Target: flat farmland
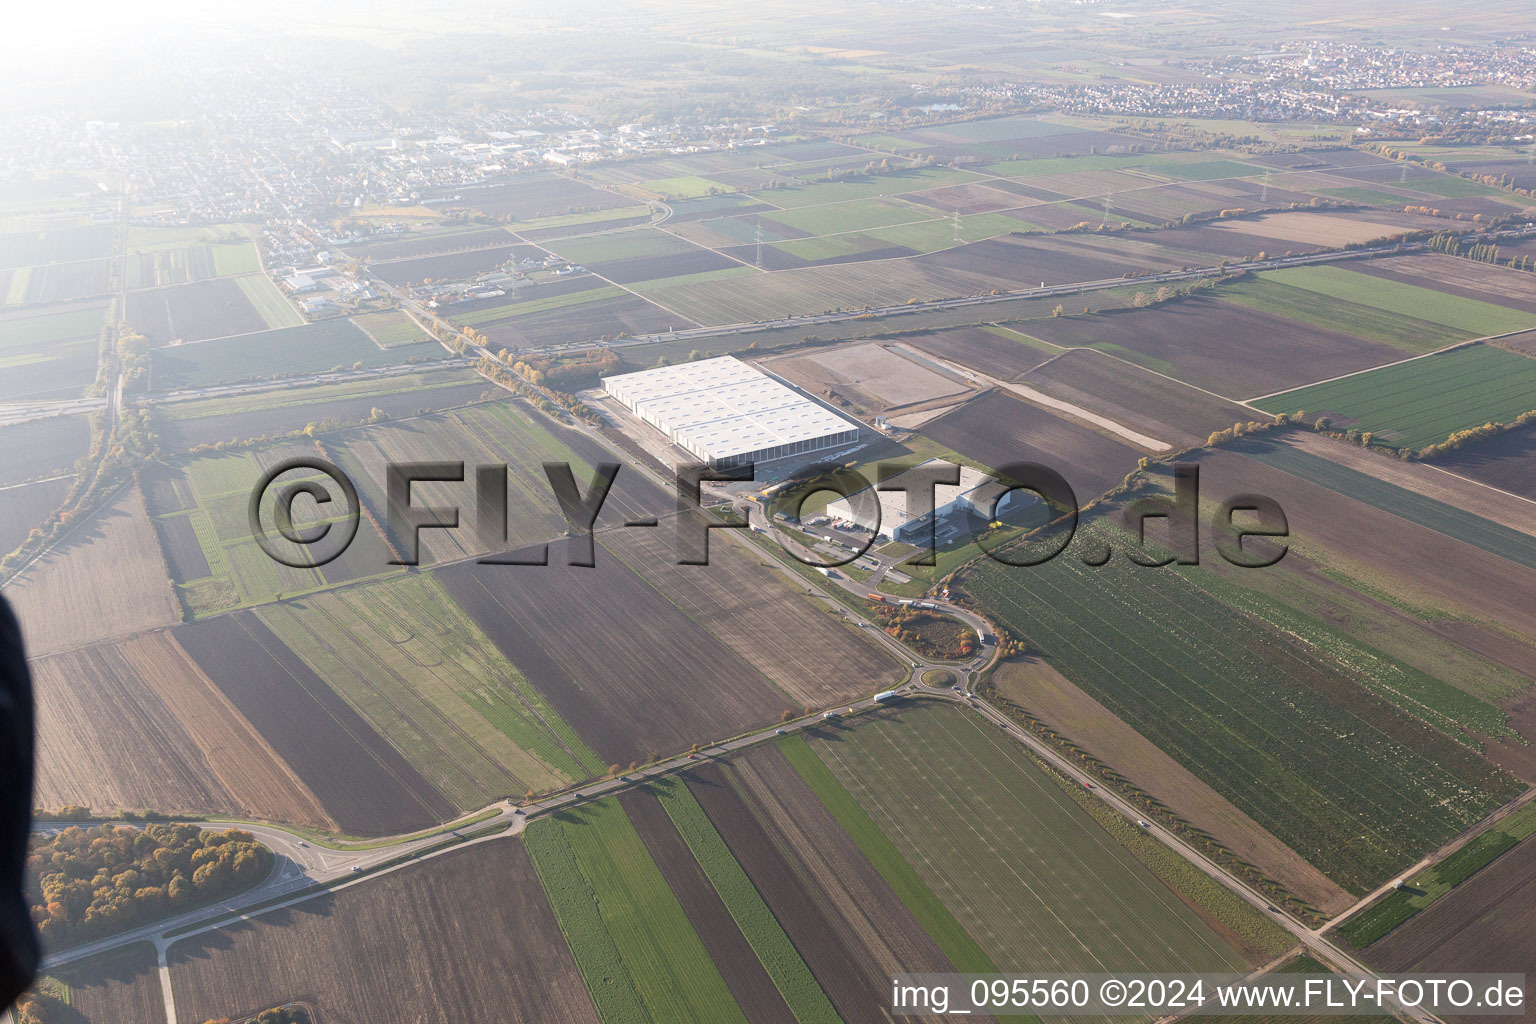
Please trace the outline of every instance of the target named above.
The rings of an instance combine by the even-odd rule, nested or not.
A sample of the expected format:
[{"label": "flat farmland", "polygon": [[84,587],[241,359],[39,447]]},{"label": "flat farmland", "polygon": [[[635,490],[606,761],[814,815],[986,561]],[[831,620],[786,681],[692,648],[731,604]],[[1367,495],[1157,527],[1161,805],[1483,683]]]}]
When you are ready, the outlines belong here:
[{"label": "flat farmland", "polygon": [[157,347],[262,331],[268,328],[268,323],[235,278],[220,278],[183,285],[133,292],[128,295],[125,313],[127,323]]},{"label": "flat farmland", "polygon": [[434,205],[466,206],[495,218],[508,217],[514,220],[525,220],[584,211],[609,209],[629,205],[632,201],[612,192],[601,190],[560,175],[542,174],[472,186],[453,186],[453,196],[434,197],[426,201]]},{"label": "flat farmland", "polygon": [[153,386],[158,390],[170,390],[254,379],[273,375],[282,376],[401,364],[409,361],[428,362],[449,359],[449,352],[434,339],[382,348],[350,320],[331,320],[272,330],[255,329],[258,333],[156,349],[151,352]]},{"label": "flat farmland", "polygon": [[[731,994],[750,1024],[793,1024],[799,1019],[786,1000],[792,999],[811,1020],[836,1021],[836,1014],[788,939],[681,781],[668,779],[641,791],[630,791],[617,798],[709,953]],[[769,973],[767,965],[772,964],[779,983]],[[754,941],[763,951],[762,960],[754,949]]]},{"label": "flat farmland", "polygon": [[67,1016],[57,1018],[77,1024],[164,1024],[165,1008],[154,947],[149,942],[139,942],[59,968],[47,975],[67,991]]},{"label": "flat farmland", "polygon": [[584,741],[606,761],[621,764],[682,750],[703,738],[732,735],[771,721],[793,701],[753,667],[605,549],[596,550],[596,568],[566,567],[561,545],[551,545],[550,566],[537,568],[460,563],[437,571],[444,586],[527,679],[531,679]]},{"label": "flat farmland", "polygon": [[61,263],[107,257],[111,255],[114,232],[112,224],[76,227],[57,227],[39,232],[34,231],[0,234],[0,268],[32,267],[52,263]]},{"label": "flat farmland", "polygon": [[1285,284],[1266,272],[1223,283],[1216,293],[1220,299],[1274,315],[1300,321],[1321,328],[1397,347],[1408,353],[1423,354],[1463,339],[1465,333],[1444,325]]},{"label": "flat farmland", "polygon": [[[1529,922],[1536,907],[1536,843],[1529,838],[1369,948],[1368,958],[1372,965],[1387,971],[1484,972],[1529,972],[1536,959]],[[1457,1019],[1493,1021],[1498,1018],[1469,1016]]]},{"label": "flat farmland", "polygon": [[0,315],[0,400],[59,400],[79,396],[95,377],[98,342],[104,323],[105,307],[99,304],[82,304],[54,312],[19,310]]},{"label": "flat farmland", "polygon": [[157,403],[158,434],[163,448],[171,451],[228,440],[258,438],[301,429],[311,422],[334,420],[343,423],[367,420],[375,408],[391,419],[409,418],[425,410],[446,410],[472,403],[499,389],[469,369],[451,368],[392,376],[379,380],[362,380],[331,384],[287,385],[248,395]]},{"label": "flat farmland", "polygon": [[1437,461],[1437,465],[1460,475],[1536,501],[1536,425],[1507,432],[1454,453]]},{"label": "flat farmland", "polygon": [[[149,476],[157,499],[155,524],[167,546],[167,558],[183,601],[195,616],[319,589],[327,583],[320,569],[309,566],[288,567],[273,560],[255,543],[248,520],[248,503],[252,489],[266,468],[288,457],[314,457],[318,452],[315,442],[290,442],[268,448],[200,456],[180,466],[158,468]],[[359,548],[373,528],[365,522],[359,524]],[[305,527],[304,505],[295,503],[296,522]],[[266,505],[263,522],[272,523],[273,505]],[[161,501],[173,493],[183,500]],[[384,572],[386,567],[380,563],[373,572]]]},{"label": "flat farmland", "polygon": [[1004,380],[1014,380],[1050,357],[1047,353],[1020,340],[1018,336],[997,328],[981,327],[961,327],[952,329],[905,336],[902,343],[944,360],[962,365]]},{"label": "flat farmland", "polygon": [[715,964],[620,801],[608,799],[565,810],[528,828],[524,841],[574,957],[605,1021],[747,1022]]},{"label": "flat farmland", "polygon": [[[1437,502],[1423,500],[1413,504],[1397,505],[1398,490],[1305,452],[1282,452],[1283,461],[1260,451],[1255,458],[1227,450],[1201,455],[1203,484],[1210,484],[1211,498],[1219,494],[1258,493],[1276,496],[1288,513],[1291,549],[1323,563],[1370,592],[1383,593],[1422,620],[1445,620],[1438,625],[1496,623],[1520,638],[1536,627],[1536,574],[1515,559],[1527,558],[1529,536]],[[1508,539],[1512,546],[1497,553],[1487,548]],[[1500,579],[1499,588],[1486,587],[1487,579]],[[1516,670],[1530,674],[1530,665]]]},{"label": "flat farmland", "polygon": [[1141,451],[998,390],[992,391],[923,426],[922,434],[984,466],[999,470],[1010,463],[1033,462],[1044,464],[1062,474],[1083,502],[1108,490],[1136,467]]},{"label": "flat farmland", "polygon": [[514,243],[509,235],[503,233],[505,244],[455,251],[440,255],[398,259],[374,263],[369,266],[369,273],[388,284],[400,286],[420,284],[425,281],[448,282],[493,270],[509,261],[541,257],[541,251],[534,246]]},{"label": "flat farmland", "polygon": [[934,188],[946,187],[983,180],[980,175],[947,167],[925,168],[905,168],[886,174],[833,182],[819,182],[766,190],[753,194],[755,199],[786,209],[794,209],[916,192]]},{"label": "flat farmland", "polygon": [[38,774],[36,798],[40,806],[84,805],[102,811],[149,809],[167,813],[224,814],[324,828],[336,827],[313,794],[190,659],[168,631],[154,631],[113,643],[101,644],[36,659],[32,664],[38,699]]},{"label": "flat farmland", "polygon": [[[1318,649],[1292,643],[1215,597],[1179,570],[1137,568],[1122,555],[1095,569],[1070,556],[1025,571],[987,563],[967,574],[962,585],[1055,668],[1346,890],[1362,894],[1425,851],[1470,825],[1519,788],[1514,779],[1454,740],[1403,713],[1352,679],[1349,668]],[[1116,532],[1079,539],[1081,544],[1126,542],[1127,535]],[[1288,509],[1301,500],[1287,495]]]},{"label": "flat farmland", "polygon": [[82,414],[42,418],[0,428],[0,450],[6,451],[6,459],[0,466],[0,486],[72,472],[75,463],[88,453],[91,435],[88,418]]},{"label": "flat farmland", "polygon": [[58,509],[73,480],[69,476],[27,484],[0,486],[0,557],[16,548],[26,540],[32,529],[40,527],[48,514]]},{"label": "flat farmland", "polygon": [[374,262],[416,258],[488,247],[505,246],[511,241],[509,233],[501,227],[413,231],[402,235],[387,235],[380,239],[369,239],[342,247],[351,255]]},{"label": "flat farmland", "polygon": [[[542,465],[546,460],[568,463],[583,489],[590,478],[590,465],[543,425],[543,421],[516,399],[462,408],[411,420],[346,430],[326,436],[323,444],[328,455],[351,476],[376,520],[387,527],[386,467],[392,462],[450,461],[466,463],[465,482],[424,482],[412,486],[416,504],[462,505],[461,530],[423,530],[420,535],[420,550],[423,563],[491,553],[500,545],[481,543],[470,508],[473,500],[474,465],[498,463],[508,465],[508,511],[505,547],[514,549],[560,537],[566,526]],[[391,538],[401,552],[409,551],[409,535]]]},{"label": "flat farmland", "polygon": [[971,390],[968,384],[923,365],[894,348],[878,344],[858,344],[830,349],[814,350],[794,360],[797,376],[818,393],[850,391],[863,399],[861,406],[876,412],[958,398]]},{"label": "flat farmland", "polygon": [[1449,295],[1492,304],[1533,315],[1526,320],[1527,326],[1536,323],[1536,275],[1437,253],[1354,262],[1350,269],[1382,280],[1414,285]]},{"label": "flat farmland", "polygon": [[[111,280],[111,260],[100,259],[35,267],[14,271],[18,275],[25,275],[25,290],[22,297],[26,304],[49,303],[102,296],[109,292]],[[14,276],[8,289],[13,295],[18,286]]]},{"label": "flat farmland", "polygon": [[115,500],[73,528],[45,554],[6,584],[6,596],[14,607],[32,656],[39,656],[115,636],[122,636],[178,621],[181,617],[141,491],[136,486],[123,489]]},{"label": "flat farmland", "polygon": [[426,333],[402,310],[397,309],[354,317],[352,322],[361,329],[380,347],[387,348],[410,345],[428,339]]},{"label": "flat farmland", "polygon": [[1098,348],[1195,386],[1233,397],[1272,392],[1289,386],[1393,362],[1404,356],[1398,349],[1197,295],[1147,308],[1034,320],[1024,328],[1030,335],[1059,346]]},{"label": "flat farmland", "polygon": [[817,707],[873,692],[904,677],[904,669],[881,647],[837,616],[828,615],[824,603],[812,599],[799,582],[779,573],[758,551],[716,534],[710,545],[708,566],[676,566],[676,553],[666,537],[637,531],[621,531],[605,535],[599,558],[611,552],[786,694],[786,705]]},{"label": "flat farmland", "polygon": [[429,576],[412,575],[267,606],[257,611],[259,618],[415,766],[461,812],[530,790],[549,790],[601,774],[604,767],[547,702]]},{"label": "flat farmland", "polygon": [[257,730],[315,796],[330,818],[346,833],[371,836],[403,833],[452,819],[455,807],[251,612],[240,612],[175,628],[174,638],[226,699]]},{"label": "flat farmland", "polygon": [[1020,377],[1021,383],[1157,437],[1199,444],[1212,432],[1253,418],[1253,411],[1200,390],[1156,374],[1097,350],[1073,350],[1061,354]]},{"label": "flat farmland", "polygon": [[[1468,339],[1523,330],[1536,325],[1536,313],[1488,301],[1483,297],[1471,298],[1433,286],[1423,265],[1389,263],[1386,270],[1371,270],[1379,265],[1369,261],[1351,261],[1349,266],[1302,266],[1264,272],[1269,278],[1311,292],[1382,309],[1444,325]],[[1454,266],[1445,271],[1454,278],[1465,276],[1465,267]],[[1487,268],[1486,273],[1501,281],[1505,273],[1498,268]],[[1512,288],[1526,288],[1526,280],[1509,271],[1510,278],[1518,278]],[[1417,273],[1406,274],[1410,267]]]},{"label": "flat farmland", "polygon": [[1013,741],[963,709],[936,707],[905,709],[836,734],[811,738],[810,750],[906,856],[921,877],[999,964],[1031,964],[1040,971],[1077,972],[1235,971],[1258,960],[1246,958],[1096,822]]},{"label": "flat farmland", "polygon": [[1225,847],[1307,903],[1331,915],[1346,909],[1355,903],[1355,899],[1188,770],[1043,661],[1032,659],[1018,659],[1003,663],[990,679],[999,694],[1078,746],[1203,833],[1212,836]]},{"label": "flat farmland", "polygon": [[487,321],[477,327],[493,348],[507,347],[516,350],[577,341],[660,332],[697,326],[686,310],[679,310],[667,299],[651,301],[638,295],[594,290],[576,302],[515,311],[502,319]]},{"label": "flat farmland", "polygon": [[1536,405],[1536,360],[1488,344],[1475,344],[1263,398],[1254,404],[1272,413],[1301,411],[1330,417],[1336,426],[1372,432],[1377,440],[1401,448],[1418,449],[1444,440],[1453,432],[1497,421],[1507,422]]},{"label": "flat farmland", "polygon": [[[181,1019],[235,1018],[290,1001],[310,1004],[321,1021],[441,1020],[526,1022],[530,1024],[597,1024],[600,1019],[569,952],[522,843],[498,839],[413,865],[362,885],[177,942],[170,951],[172,985]],[[484,955],[495,950],[497,969],[485,970]]]},{"label": "flat farmland", "polygon": [[889,1019],[883,1007],[890,971],[951,971],[955,968],[864,853],[775,747],[764,747],[729,762],[691,770],[683,777],[688,789],[766,903],[842,1019],[857,1024]]}]

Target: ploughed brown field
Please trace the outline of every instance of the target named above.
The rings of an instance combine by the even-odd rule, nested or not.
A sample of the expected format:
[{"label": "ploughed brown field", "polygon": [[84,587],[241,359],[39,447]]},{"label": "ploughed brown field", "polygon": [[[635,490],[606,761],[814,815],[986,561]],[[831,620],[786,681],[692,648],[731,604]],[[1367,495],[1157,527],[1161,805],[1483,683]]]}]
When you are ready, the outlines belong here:
[{"label": "ploughed brown field", "polygon": [[1536,424],[1507,432],[1436,460],[1434,465],[1460,475],[1536,501]]},{"label": "ploughed brown field", "polygon": [[695,322],[635,295],[624,296],[581,305],[563,307],[519,315],[510,319],[489,322],[477,326],[492,348],[503,347],[514,349],[539,347],[562,342],[599,339],[604,336],[615,337],[621,334],[637,335],[698,326]]},{"label": "ploughed brown field", "polygon": [[343,831],[359,835],[390,835],[414,830],[454,818],[457,810],[343,700],[251,612],[244,611],[177,627],[174,636],[226,699],[252,724],[316,797],[322,807]]},{"label": "ploughed brown field", "polygon": [[179,1019],[197,1021],[226,1017],[238,1019],[267,1007],[295,1001],[313,1007],[317,1021],[499,1021],[538,1024],[598,1024],[598,1017],[525,850],[517,840],[498,839],[431,859],[354,887],[177,942],[170,950],[171,975]]},{"label": "ploughed brown field", "polygon": [[125,318],[131,326],[146,337],[152,346],[165,346],[176,340],[184,343],[267,330],[268,325],[233,278],[217,278],[194,283],[130,293],[127,299]]},{"label": "ploughed brown field", "polygon": [[6,585],[5,595],[12,604],[22,627],[29,655],[35,657],[176,622],[181,616],[143,497],[137,485],[121,491],[117,499],[74,527],[44,555]]},{"label": "ploughed brown field", "polygon": [[491,184],[483,187],[453,186],[450,195],[441,196],[441,205],[466,207],[497,217],[507,215],[520,220],[534,219],[567,213],[573,208],[582,210],[605,209],[629,204],[633,201],[609,191],[597,189],[565,177],[551,174],[529,178],[519,178],[503,184]]},{"label": "ploughed brown field", "polygon": [[509,233],[499,227],[467,231],[443,231],[421,232],[397,236],[393,240],[345,246],[345,250],[350,254],[371,260],[386,260],[414,258],[475,248],[508,244],[510,238]]},{"label": "ploughed brown field", "polygon": [[1012,463],[1032,462],[1046,465],[1066,478],[1081,504],[1118,484],[1137,464],[1141,451],[999,391],[993,391],[923,426],[922,432],[937,442],[994,470]]},{"label": "ploughed brown field", "polygon": [[[1499,642],[1500,638],[1479,625],[1478,620],[1500,625],[1517,637],[1530,637],[1536,630],[1536,573],[1514,562],[1236,453],[1219,450],[1200,456],[1202,501],[1218,501],[1239,493],[1260,493],[1279,501],[1288,517],[1292,548],[1415,607],[1471,621],[1436,623],[1437,628],[1454,629],[1463,644],[1530,676],[1535,667],[1525,644]],[[1508,650],[1523,647],[1525,658],[1516,662]]]},{"label": "ploughed brown field", "polygon": [[906,336],[901,339],[902,343],[941,359],[959,364],[1000,379],[1013,380],[1049,358],[1047,354],[1020,341],[981,327],[972,326]]},{"label": "ploughed brown field", "polygon": [[100,811],[148,809],[172,813],[218,813],[291,822],[324,828],[335,825],[313,794],[187,656],[168,631],[155,631],[114,643],[106,643],[38,659],[32,663],[38,709],[38,775],[35,799],[40,806],[86,805]]},{"label": "ploughed brown field", "polygon": [[725,766],[713,764],[688,771],[684,780],[844,1020],[856,1024],[884,1022],[890,971],[953,971],[951,965],[845,831],[775,747],[761,747]]},{"label": "ploughed brown field", "polygon": [[536,567],[462,563],[438,570],[438,577],[455,600],[604,760],[620,764],[687,749],[692,743],[732,735],[770,722],[796,703],[762,674],[675,605],[600,544],[595,552],[595,568],[568,567],[563,544],[550,545],[550,566]]},{"label": "ploughed brown field", "polygon": [[1260,395],[1400,360],[1403,353],[1399,349],[1198,295],[1146,308],[1035,320],[1023,327],[1029,335],[1065,347],[1113,346],[1116,353],[1192,385],[1237,399]]},{"label": "ploughed brown field", "polygon": [[54,416],[6,427],[0,427],[0,449],[7,453],[0,465],[0,486],[70,471],[77,460],[87,454],[91,436],[86,416]]},{"label": "ploughed brown field", "polygon": [[510,236],[503,233],[505,244],[501,245],[373,264],[368,270],[373,276],[392,285],[418,284],[429,279],[433,281],[451,281],[468,276],[490,271],[509,260],[519,260],[530,257],[541,258],[543,253],[534,246],[515,243]]},{"label": "ploughed brown field", "polygon": [[0,487],[0,553],[10,552],[24,542],[34,528],[38,528],[48,514],[59,507],[71,484],[71,478],[60,478],[34,483]]},{"label": "ploughed brown field", "polygon": [[68,987],[68,1016],[60,1018],[72,1024],[164,1024],[165,1006],[154,947],[147,942],[141,942],[68,965],[50,974]]},{"label": "ploughed brown field", "polygon": [[1075,350],[1066,352],[1024,375],[1020,381],[1052,396],[1074,404],[1142,432],[1171,442],[1200,443],[1212,432],[1256,418],[1254,411],[1159,375],[1105,353],[1092,350]]},{"label": "ploughed brown field", "polygon": [[[1369,948],[1365,957],[1380,970],[1397,973],[1522,973],[1536,976],[1536,931],[1530,924],[1536,917],[1536,840],[1528,839]],[[1456,1020],[1496,1022],[1510,1017],[1457,1016]]]}]

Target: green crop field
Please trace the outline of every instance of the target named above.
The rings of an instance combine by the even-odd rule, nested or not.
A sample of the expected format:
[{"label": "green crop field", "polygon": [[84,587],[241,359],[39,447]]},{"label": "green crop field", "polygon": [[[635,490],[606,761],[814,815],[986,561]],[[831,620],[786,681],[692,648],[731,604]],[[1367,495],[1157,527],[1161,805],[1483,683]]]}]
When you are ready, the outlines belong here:
[{"label": "green crop field", "polygon": [[611,284],[599,287],[536,299],[488,307],[463,313],[456,313],[450,310],[444,314],[456,323],[467,326],[475,326],[507,319],[517,316],[576,306],[618,298],[626,294],[624,290]]},{"label": "green crop field", "polygon": [[1366,187],[1346,187],[1342,188],[1317,190],[1318,194],[1354,203],[1366,205],[1400,205],[1411,201],[1410,197]]},{"label": "green crop field", "polygon": [[[746,1021],[712,960],[619,802],[608,798],[564,812],[530,827],[524,836],[571,949],[605,1020],[646,1020],[708,1024]],[[605,991],[612,987],[633,989],[635,1000],[614,1001],[621,1014],[613,1016],[604,1008]]]},{"label": "green crop field", "polygon": [[300,326],[305,323],[304,318],[287,298],[281,293],[273,282],[264,274],[248,274],[233,279],[269,327],[275,329]]},{"label": "green crop field", "polygon": [[603,765],[550,705],[428,574],[412,574],[266,606],[257,612],[270,628],[462,811],[481,807],[509,793],[551,789],[601,774]]},{"label": "green crop field", "polygon": [[57,313],[46,313],[0,321],[0,355],[27,348],[41,348],[63,342],[89,338],[94,340],[104,325],[105,306],[94,306],[89,308]]},{"label": "green crop field", "polygon": [[1536,315],[1479,300],[1462,297],[1407,283],[1388,280],[1334,266],[1303,266],[1263,272],[1261,277],[1316,293],[1440,324],[1461,332],[1464,338],[1482,337],[1526,329],[1536,325]]},{"label": "green crop field", "polygon": [[1271,396],[1253,403],[1270,413],[1303,411],[1332,416],[1337,424],[1373,433],[1378,441],[1414,450],[1445,440],[1453,432],[1493,422],[1507,422],[1536,406],[1536,360],[1482,343],[1440,353]]},{"label": "green crop field", "polygon": [[1463,338],[1465,333],[1443,325],[1284,284],[1266,272],[1223,284],[1214,294],[1221,299],[1330,330],[1399,347],[1410,353],[1421,354],[1436,350]]},{"label": "green crop field", "polygon": [[354,317],[354,322],[380,346],[386,348],[417,343],[428,340],[427,336],[409,316],[399,309],[383,312]]},{"label": "green crop field", "polygon": [[654,787],[669,816],[782,996],[800,1024],[835,1023],[840,1019],[827,996],[781,926],[694,797],[682,783],[671,778],[660,780]]},{"label": "green crop field", "polygon": [[966,711],[949,708],[908,709],[839,734],[836,740],[812,739],[808,747],[911,861],[923,879],[1006,970],[1024,964],[1043,971],[1235,970],[1244,959],[1038,768],[1020,746]]},{"label": "green crop field", "polygon": [[1449,737],[1429,729],[1353,680],[1347,667],[1317,649],[1290,641],[1197,586],[1183,574],[1209,570],[1135,567],[1122,552],[1129,537],[1095,523],[1079,541],[1085,551],[1106,542],[1121,549],[1105,567],[1088,567],[1070,552],[1031,570],[986,563],[962,578],[964,587],[1052,665],[1346,889],[1362,894],[1419,854],[1467,827],[1519,787],[1513,779]]}]

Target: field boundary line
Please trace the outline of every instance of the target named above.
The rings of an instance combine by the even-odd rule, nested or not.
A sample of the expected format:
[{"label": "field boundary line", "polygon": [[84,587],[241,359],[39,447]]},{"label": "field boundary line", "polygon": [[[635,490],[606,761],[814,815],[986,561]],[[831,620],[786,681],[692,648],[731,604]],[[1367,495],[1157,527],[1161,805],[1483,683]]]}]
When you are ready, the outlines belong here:
[{"label": "field boundary line", "polygon": [[1285,395],[1292,392],[1394,367],[1438,355],[1461,348],[1482,344],[1518,335],[1530,333],[1531,327],[1522,330],[1510,331],[1458,341],[1432,351],[1325,379],[1298,385],[1267,394],[1255,396],[1245,400],[1239,400],[1241,404],[1247,404]]}]

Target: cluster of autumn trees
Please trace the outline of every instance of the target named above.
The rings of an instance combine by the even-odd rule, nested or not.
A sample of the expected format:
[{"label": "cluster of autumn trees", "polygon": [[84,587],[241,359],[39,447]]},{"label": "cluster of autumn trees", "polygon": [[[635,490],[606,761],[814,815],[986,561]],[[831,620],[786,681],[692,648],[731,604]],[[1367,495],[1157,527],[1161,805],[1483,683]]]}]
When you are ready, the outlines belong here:
[{"label": "cluster of autumn trees", "polygon": [[71,827],[31,848],[27,866],[32,917],[49,946],[95,939],[252,886],[270,871],[273,855],[249,833],[235,829],[214,833],[186,823],[165,823],[139,828],[105,824],[89,828]]},{"label": "cluster of autumn trees", "polygon": [[905,606],[899,606],[891,609],[876,608],[876,616],[882,623],[886,633],[927,657],[958,659],[970,657],[976,650],[976,636],[972,630],[950,618]]},{"label": "cluster of autumn trees", "polygon": [[1449,435],[1446,440],[1423,448],[1417,453],[1419,459],[1432,459],[1445,454],[1456,451],[1470,444],[1497,436],[1507,431],[1524,427],[1536,422],[1536,410],[1530,410],[1516,417],[1508,423],[1492,422],[1473,428],[1456,431]]}]

